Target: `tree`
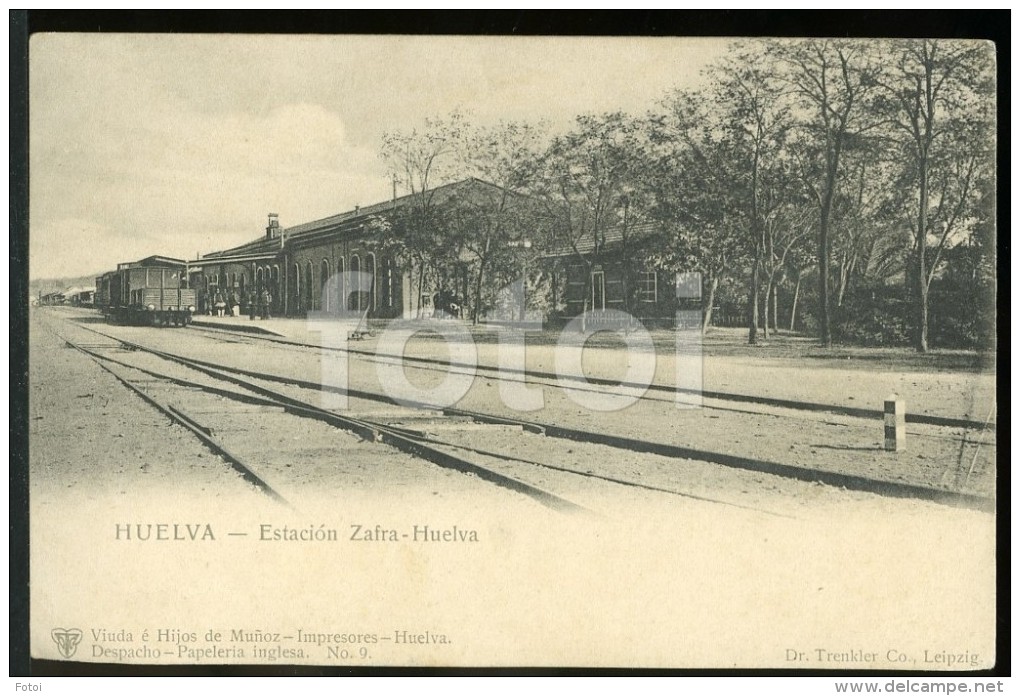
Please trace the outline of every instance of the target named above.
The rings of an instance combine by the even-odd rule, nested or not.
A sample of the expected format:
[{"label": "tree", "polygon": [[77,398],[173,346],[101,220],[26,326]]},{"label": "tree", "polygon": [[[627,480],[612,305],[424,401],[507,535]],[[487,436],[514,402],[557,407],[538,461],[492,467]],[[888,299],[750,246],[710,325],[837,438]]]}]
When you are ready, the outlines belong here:
[{"label": "tree", "polygon": [[796,103],[800,122],[798,156],[802,179],[818,209],[819,330],[821,343],[828,347],[832,344],[829,276],[832,214],[841,182],[841,167],[844,151],[849,143],[864,137],[878,123],[867,103],[875,89],[877,69],[869,43],[844,40],[809,40],[774,44],[772,50],[783,68],[782,77]]},{"label": "tree", "polygon": [[902,254],[904,246],[901,223],[887,219],[887,203],[891,192],[896,190],[898,182],[883,140],[879,138],[853,140],[845,151],[841,177],[843,184],[833,204],[833,248],[837,273],[835,288],[835,304],[837,313],[847,326],[855,319],[845,312],[845,302],[855,283],[865,281],[870,285],[881,283],[904,268]]},{"label": "tree", "polygon": [[786,272],[792,275],[794,284],[793,296],[791,302],[789,330],[795,332],[797,323],[797,310],[801,292],[801,288],[805,272],[818,265],[811,248],[812,244],[808,243],[809,237],[805,236],[796,244],[791,247],[784,260],[786,265]]},{"label": "tree", "polygon": [[[893,137],[906,161],[902,183],[913,192],[911,229],[914,237],[914,246],[917,317],[915,347],[918,352],[928,351],[928,296],[929,288],[948,241],[971,216],[976,199],[975,184],[981,168],[987,166],[991,106],[994,102],[991,46],[983,43],[924,39],[895,42],[896,58],[880,79],[883,99],[881,105],[892,127]],[[935,259],[928,261],[928,237],[935,233]]]},{"label": "tree", "polygon": [[932,339],[946,346],[975,348],[994,351],[996,343],[996,275],[995,182],[992,176],[981,176],[977,183],[977,202],[973,223],[968,228],[966,236],[945,252],[943,271],[933,281],[930,295],[932,314],[938,321],[932,325]]},{"label": "tree", "polygon": [[462,158],[466,171],[492,186],[473,187],[470,195],[456,201],[455,212],[459,246],[474,260],[474,295],[471,305],[472,320],[477,323],[485,305],[483,295],[490,272],[497,277],[514,277],[520,268],[517,258],[526,244],[530,247],[536,224],[534,209],[519,192],[527,187],[534,181],[543,129],[526,123],[502,122],[494,126],[469,129],[465,137]]},{"label": "tree", "polygon": [[443,184],[454,181],[458,172],[458,156],[465,128],[463,116],[455,111],[446,119],[426,119],[422,129],[415,128],[408,132],[388,132],[383,135],[381,153],[394,179],[394,187],[401,185],[410,193],[410,203],[396,211],[392,223],[405,258],[410,260],[416,272],[416,290],[412,298],[412,305],[420,316],[422,311],[421,298],[429,271],[436,268],[438,259],[451,254],[448,225],[442,224],[443,211],[436,205],[436,189]]},{"label": "tree", "polygon": [[711,324],[716,291],[722,278],[733,272],[745,254],[744,221],[734,188],[730,184],[718,139],[718,132],[712,125],[712,106],[702,93],[677,91],[663,101],[663,111],[652,116],[647,126],[652,147],[644,173],[644,187],[651,192],[650,215],[660,228],[658,250],[651,258],[655,266],[676,272],[701,272],[705,298],[701,330],[706,331]]},{"label": "tree", "polygon": [[[658,186],[656,213],[661,221],[672,224],[674,236],[666,245],[664,264],[692,264],[704,273],[709,307],[702,325],[710,323],[715,291],[723,274],[733,272],[733,264],[746,261],[748,265],[748,343],[757,344],[762,301],[773,295],[783,266],[782,259],[804,230],[791,209],[797,186],[784,149],[791,122],[780,84],[769,65],[756,60],[760,52],[748,44],[737,44],[718,70],[719,76],[708,93],[678,93],[666,100],[666,112],[653,123],[653,140],[661,152],[655,174],[665,186]],[[768,304],[766,300],[764,331],[768,331]]]},{"label": "tree", "polygon": [[[752,255],[749,300],[749,345],[757,342],[763,273],[767,264],[766,258],[775,252],[775,242],[782,226],[794,222],[781,215],[792,195],[792,183],[785,149],[787,136],[792,125],[789,109],[783,97],[782,87],[770,62],[758,59],[759,52],[749,46],[738,44],[729,58],[722,64],[720,81],[715,88],[716,102],[720,115],[719,128],[723,134],[719,146],[728,165],[724,170],[737,193],[737,202],[745,217]],[[772,264],[773,272],[766,285],[766,307],[775,274],[782,264]]]},{"label": "tree", "polygon": [[[568,250],[580,263],[585,270],[585,289],[582,320],[584,326],[592,291],[592,276],[596,266],[602,262],[607,248],[607,233],[621,223],[621,217],[636,212],[629,207],[643,145],[639,126],[635,120],[625,114],[617,112],[601,115],[582,115],[577,118],[574,129],[566,134],[555,138],[543,156],[534,192],[542,202],[549,224],[549,245]],[[634,259],[624,259],[625,264]]]},{"label": "tree", "polygon": [[[778,294],[780,285],[790,267],[790,258],[804,254],[803,247],[814,231],[810,209],[803,198],[788,188],[783,188],[785,194],[781,203],[766,220],[764,231],[765,249],[760,261],[765,282],[763,326],[766,338],[771,318],[772,330],[779,332],[778,306]],[[794,180],[788,175],[783,182],[773,185],[789,187]],[[793,314],[799,288],[796,288],[794,297]],[[798,266],[796,277],[800,282],[800,270]]]}]

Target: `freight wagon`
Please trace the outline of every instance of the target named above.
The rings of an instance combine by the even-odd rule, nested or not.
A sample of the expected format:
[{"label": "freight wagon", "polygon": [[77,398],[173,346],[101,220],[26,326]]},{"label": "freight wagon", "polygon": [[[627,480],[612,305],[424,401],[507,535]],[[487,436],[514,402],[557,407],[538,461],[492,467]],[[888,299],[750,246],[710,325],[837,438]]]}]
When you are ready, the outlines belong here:
[{"label": "freight wagon", "polygon": [[195,291],[188,287],[186,261],[153,255],[139,261],[118,264],[117,270],[106,273],[96,279],[96,305],[110,321],[127,324],[155,326],[186,326],[190,324],[196,301]]}]

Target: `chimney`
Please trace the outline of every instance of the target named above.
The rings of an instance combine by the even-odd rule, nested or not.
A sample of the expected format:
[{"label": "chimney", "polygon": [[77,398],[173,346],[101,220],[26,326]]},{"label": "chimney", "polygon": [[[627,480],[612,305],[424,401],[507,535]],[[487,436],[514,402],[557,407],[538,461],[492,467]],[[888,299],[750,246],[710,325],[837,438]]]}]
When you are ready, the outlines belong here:
[{"label": "chimney", "polygon": [[268,213],[268,224],[266,230],[266,234],[267,238],[276,238],[280,233],[279,217],[277,213]]}]

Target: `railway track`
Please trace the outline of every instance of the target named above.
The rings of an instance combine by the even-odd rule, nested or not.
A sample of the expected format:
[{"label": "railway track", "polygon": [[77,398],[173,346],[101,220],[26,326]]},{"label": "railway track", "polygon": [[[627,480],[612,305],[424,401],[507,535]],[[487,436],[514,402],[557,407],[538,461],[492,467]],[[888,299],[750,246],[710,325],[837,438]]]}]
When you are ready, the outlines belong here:
[{"label": "railway track", "polygon": [[[92,359],[97,366],[114,377],[123,386],[178,425],[189,431],[211,451],[227,462],[246,481],[275,502],[291,507],[286,498],[263,478],[245,458],[231,450],[223,441],[222,434],[232,429],[229,424],[254,410],[276,410],[277,406],[270,401],[239,391],[225,391],[208,384],[200,384],[131,364],[126,358],[134,349],[124,350],[120,341],[83,343],[73,341],[54,331],[67,347],[80,351]],[[215,402],[211,397],[220,397]]]},{"label": "railway track", "polygon": [[[558,512],[591,513],[592,509],[528,482],[540,470],[554,487],[563,488],[565,478],[581,478],[611,487],[623,486],[649,492],[771,515],[787,516],[756,507],[587,471],[471,446],[480,431],[484,431],[486,440],[492,441],[495,431],[518,444],[524,428],[521,424],[491,417],[474,418],[467,415],[445,413],[429,409],[392,408],[359,414],[357,418],[341,415],[321,409],[305,400],[255,384],[248,377],[238,376],[82,326],[87,331],[109,338],[108,344],[75,342],[56,332],[66,344],[88,355],[132,390],[176,422],[185,426],[215,452],[225,458],[259,489],[279,502],[287,503],[284,496],[242,456],[235,454],[214,436],[220,426],[198,419],[214,412],[222,420],[224,409],[221,404],[212,411],[191,406],[188,410],[152,394],[152,382],[161,382],[160,390],[170,384],[185,391],[192,402],[201,394],[233,400],[248,408],[273,409],[294,417],[317,420],[359,435],[364,441],[387,445],[443,467],[450,468],[522,494]],[[226,388],[131,364],[109,353],[118,349],[127,353],[153,356],[193,370],[231,386]],[[530,435],[541,437],[533,428]]]},{"label": "railway track", "polygon": [[[583,377],[564,375],[533,369],[524,370],[479,364],[473,365],[427,357],[383,355],[373,351],[349,347],[332,347],[298,341],[274,335],[217,327],[191,325],[190,331],[220,336],[230,335],[246,339],[242,342],[258,341],[318,351],[339,351],[369,362],[390,362],[400,360],[404,364],[410,363],[421,369],[447,370],[466,370],[496,379],[513,379],[531,384],[559,387],[565,382],[574,382],[572,389],[600,394],[614,393],[598,387],[647,389],[640,399],[674,403],[677,393],[700,397],[703,407],[710,409],[760,413],[761,407],[804,414],[830,414],[855,418],[882,419],[882,410],[710,390],[691,390],[679,389],[675,386],[658,384],[644,385],[590,376]],[[957,418],[912,412],[906,414],[906,423],[996,432],[996,421],[992,418],[980,420],[968,418]],[[727,404],[738,404],[759,408],[754,411],[743,411]]]},{"label": "railway track", "polygon": [[[522,494],[548,507],[561,512],[585,512],[585,508],[564,498],[440,448],[431,446],[411,430],[390,426],[381,420],[369,420],[346,417],[322,409],[312,404],[213,369],[192,365],[185,360],[84,327],[88,331],[107,337],[113,343],[77,342],[50,327],[69,346],[87,355],[129,389],[177,423],[187,428],[214,452],[221,456],[262,492],[280,503],[290,504],[280,491],[279,471],[276,478],[258,470],[246,457],[233,451],[217,436],[221,431],[233,429],[232,421],[251,413],[253,408],[278,418],[301,420],[316,420],[357,435],[364,443],[387,445],[443,467],[473,475],[482,480]],[[134,353],[161,359],[169,365],[154,369],[125,358]],[[173,365],[190,369],[206,378],[183,377],[169,369]],[[288,430],[302,433],[308,426],[296,426]]]},{"label": "railway track", "polygon": [[[435,409],[426,404],[415,404],[413,409],[393,410],[396,405],[387,395],[349,389],[344,393],[350,398],[381,405],[390,410],[354,417],[319,408],[308,401],[323,385],[284,376],[193,359],[148,347],[84,326],[79,327],[137,351],[144,351],[244,389],[301,416],[320,420],[369,438],[382,441],[434,463],[470,473],[525,494],[554,509],[575,510],[583,507],[522,480],[530,478],[533,469],[649,490],[721,504],[741,505],[620,477],[601,476],[592,471],[558,466],[554,463],[479,448],[473,429],[487,424],[486,440],[493,440],[492,426],[515,432],[518,444],[523,434],[679,459],[696,461],[887,496],[918,499],[982,510],[994,509],[994,499],[974,494],[805,468],[734,455],[569,428],[552,423],[512,419],[454,408]],[[280,384],[303,395],[297,397],[279,392]]]}]

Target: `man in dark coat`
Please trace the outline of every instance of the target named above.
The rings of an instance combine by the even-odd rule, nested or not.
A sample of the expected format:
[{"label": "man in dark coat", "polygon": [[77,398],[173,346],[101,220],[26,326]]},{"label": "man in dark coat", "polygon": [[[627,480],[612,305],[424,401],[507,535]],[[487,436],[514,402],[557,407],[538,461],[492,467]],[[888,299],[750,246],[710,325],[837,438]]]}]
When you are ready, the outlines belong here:
[{"label": "man in dark coat", "polygon": [[260,314],[262,319],[269,319],[269,309],[271,301],[271,297],[268,290],[264,289],[261,293],[259,299],[259,306]]}]

